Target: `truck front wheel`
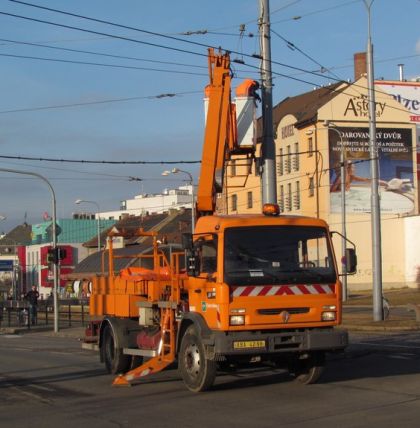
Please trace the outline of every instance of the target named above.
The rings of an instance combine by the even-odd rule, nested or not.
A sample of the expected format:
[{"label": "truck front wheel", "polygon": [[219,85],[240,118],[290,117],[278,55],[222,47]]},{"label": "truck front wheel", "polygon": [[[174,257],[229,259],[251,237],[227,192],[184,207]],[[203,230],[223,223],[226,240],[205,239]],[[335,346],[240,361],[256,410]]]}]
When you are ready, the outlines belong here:
[{"label": "truck front wheel", "polygon": [[124,355],[121,348],[116,347],[116,343],[113,330],[111,326],[108,323],[104,328],[103,332],[102,343],[102,347],[101,351],[107,372],[111,374],[118,374],[127,372],[130,368],[131,362],[131,356],[127,355]]},{"label": "truck front wheel", "polygon": [[324,369],[325,363],[325,352],[313,352],[305,359],[295,359],[289,363],[289,373],[293,375],[297,381],[301,383],[306,385],[316,383],[319,379]]},{"label": "truck front wheel", "polygon": [[178,357],[179,363],[179,369],[185,384],[190,391],[195,392],[199,392],[207,390],[213,385],[216,374],[216,362],[206,359],[204,346],[195,327],[192,324],[186,331],[182,339]]}]

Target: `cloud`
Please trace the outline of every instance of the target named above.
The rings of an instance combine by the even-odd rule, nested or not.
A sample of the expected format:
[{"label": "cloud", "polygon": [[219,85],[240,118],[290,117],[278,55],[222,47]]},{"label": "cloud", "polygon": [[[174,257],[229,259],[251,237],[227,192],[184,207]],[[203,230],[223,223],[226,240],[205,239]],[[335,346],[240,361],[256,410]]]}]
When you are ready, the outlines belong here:
[{"label": "cloud", "polygon": [[420,54],[420,39],[419,39],[416,44],[415,51],[416,49],[416,53]]}]

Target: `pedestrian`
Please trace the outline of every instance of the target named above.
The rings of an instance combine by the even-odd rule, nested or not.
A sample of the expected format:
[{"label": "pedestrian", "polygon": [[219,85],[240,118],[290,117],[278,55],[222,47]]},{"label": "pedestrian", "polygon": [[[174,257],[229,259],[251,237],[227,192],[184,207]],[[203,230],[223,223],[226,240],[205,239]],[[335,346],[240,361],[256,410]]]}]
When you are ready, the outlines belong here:
[{"label": "pedestrian", "polygon": [[36,286],[34,285],[33,285],[31,290],[25,295],[25,299],[28,300],[29,304],[29,311],[30,321],[32,325],[35,325],[37,320],[37,305],[39,296],[39,292],[36,290]]}]

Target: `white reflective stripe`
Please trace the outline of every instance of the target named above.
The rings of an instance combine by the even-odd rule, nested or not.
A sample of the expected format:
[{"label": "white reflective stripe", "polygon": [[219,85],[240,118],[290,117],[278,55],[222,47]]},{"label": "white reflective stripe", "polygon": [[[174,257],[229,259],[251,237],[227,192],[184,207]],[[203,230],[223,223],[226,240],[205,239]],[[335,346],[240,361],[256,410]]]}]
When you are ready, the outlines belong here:
[{"label": "white reflective stripe", "polygon": [[[273,286],[269,286],[270,290],[263,295],[266,296],[271,296],[275,295],[283,287],[288,287],[291,292],[291,294],[296,295],[314,294],[318,295],[322,293],[319,290],[320,287],[326,294],[330,294],[334,293],[334,285],[325,285],[317,284],[317,288],[313,285],[307,284],[303,284],[301,285],[295,285]],[[233,295],[235,297],[242,296],[245,291],[251,287],[253,289],[247,295],[247,297],[253,297],[261,295],[263,289],[268,286],[240,286],[235,288]],[[302,290],[303,286],[306,290],[306,293]]]},{"label": "white reflective stripe", "polygon": [[310,285],[306,285],[305,287],[306,287],[310,294],[319,294],[319,293],[314,286]]},{"label": "white reflective stripe", "polygon": [[278,286],[275,286],[271,287],[271,288],[266,295],[267,296],[271,296],[276,294],[276,292],[281,288]]},{"label": "white reflective stripe", "polygon": [[332,285],[326,285],[325,288],[327,292],[327,293],[332,294],[334,293],[334,286]]},{"label": "white reflective stripe", "polygon": [[262,290],[264,288],[260,286],[255,286],[257,287],[254,287],[252,291],[247,295],[250,296],[258,296]]},{"label": "white reflective stripe", "polygon": [[236,297],[241,296],[242,292],[244,291],[246,287],[242,286],[240,287],[238,287],[234,290],[233,295],[234,296]]}]

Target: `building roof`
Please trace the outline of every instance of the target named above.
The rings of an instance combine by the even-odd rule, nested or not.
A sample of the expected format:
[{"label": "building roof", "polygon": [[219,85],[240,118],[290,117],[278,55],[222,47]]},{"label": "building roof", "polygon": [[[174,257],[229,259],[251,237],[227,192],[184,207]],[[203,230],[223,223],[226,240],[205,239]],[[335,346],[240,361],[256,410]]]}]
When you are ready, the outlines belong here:
[{"label": "building roof", "polygon": [[22,245],[23,246],[30,245],[32,241],[32,227],[26,223],[18,226],[13,229],[7,234],[2,238],[0,240],[0,254],[6,253],[10,253],[9,247],[13,247]]},{"label": "building roof", "polygon": [[283,117],[289,114],[295,116],[297,120],[296,127],[300,127],[316,121],[318,110],[350,85],[346,82],[338,82],[328,86],[319,88],[293,97],[287,97],[273,108],[273,123],[274,129],[277,129],[279,123]]},{"label": "building roof", "polygon": [[[168,217],[168,213],[163,213],[161,214],[157,214],[138,216],[133,215],[125,216],[114,224],[101,232],[100,237],[100,243],[102,247],[105,246],[107,237],[110,230],[114,227],[118,229],[133,230],[141,228],[145,230],[150,230],[158,225],[162,221]],[[96,235],[88,241],[82,245],[88,248],[97,248],[97,235]],[[126,245],[135,244],[135,242],[128,241]]]},{"label": "building roof", "polygon": [[[191,209],[185,209],[183,210],[174,210],[168,213],[143,216],[143,218],[131,216],[123,219],[116,223],[114,227],[118,229],[136,229],[143,227],[145,231],[149,231],[153,230],[158,232],[158,239],[167,244],[163,248],[181,247],[182,233],[191,231]],[[77,265],[72,273],[65,275],[69,279],[87,279],[92,276],[102,272],[102,263],[106,272],[108,268],[108,251],[104,252],[94,253],[83,260]],[[126,240],[124,248],[114,250],[114,254],[120,256],[131,256],[148,251],[152,245],[152,241],[151,237],[140,237]],[[132,265],[136,260],[132,258],[118,258],[114,260],[114,269],[116,273],[122,269]],[[89,246],[92,244],[92,240],[83,245]],[[96,246],[96,240],[93,240],[93,246]]]},{"label": "building roof", "polygon": [[[73,219],[57,219],[57,243],[81,243],[97,235],[98,219],[71,218]],[[43,244],[51,242],[52,238],[52,221],[50,220],[37,224],[32,226],[32,244]],[[115,220],[100,219],[100,228],[110,228],[115,222]]]}]

